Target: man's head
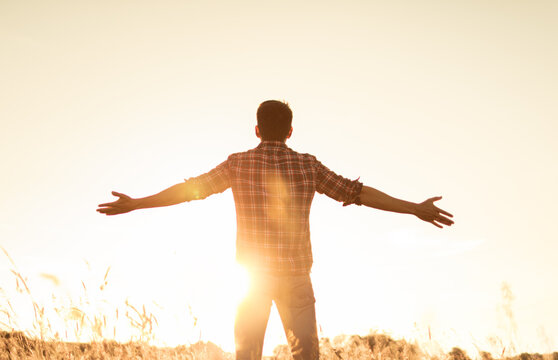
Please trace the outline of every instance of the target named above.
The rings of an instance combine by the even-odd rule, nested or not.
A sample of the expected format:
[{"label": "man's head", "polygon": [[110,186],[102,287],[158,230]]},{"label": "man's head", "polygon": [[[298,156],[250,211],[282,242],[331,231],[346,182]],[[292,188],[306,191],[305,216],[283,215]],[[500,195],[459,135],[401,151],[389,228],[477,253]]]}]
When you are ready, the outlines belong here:
[{"label": "man's head", "polygon": [[269,100],[260,104],[257,111],[257,121],[256,134],[263,140],[269,140],[284,141],[289,138],[292,132],[292,112],[287,103],[275,100]]}]

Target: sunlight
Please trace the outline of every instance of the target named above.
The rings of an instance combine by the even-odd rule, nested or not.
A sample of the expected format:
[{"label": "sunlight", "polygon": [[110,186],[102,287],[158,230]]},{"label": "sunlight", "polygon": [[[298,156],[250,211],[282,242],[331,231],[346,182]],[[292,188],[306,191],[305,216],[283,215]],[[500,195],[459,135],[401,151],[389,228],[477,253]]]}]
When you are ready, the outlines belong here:
[{"label": "sunlight", "polygon": [[198,331],[199,340],[208,341],[212,341],[224,350],[230,352],[234,352],[235,347],[234,342],[234,324],[237,307],[246,295],[249,287],[249,276],[247,270],[232,259],[221,262],[219,274],[222,276],[217,280],[208,278],[209,287],[216,287],[215,292],[208,290],[201,298],[196,300],[194,305],[193,312],[197,318],[198,322],[194,331]]},{"label": "sunlight", "polygon": [[227,268],[229,268],[228,274],[226,280],[227,287],[225,291],[230,297],[230,302],[234,305],[235,311],[237,306],[244,298],[247,294],[249,288],[250,282],[250,277],[248,271],[241,265],[235,262]]}]

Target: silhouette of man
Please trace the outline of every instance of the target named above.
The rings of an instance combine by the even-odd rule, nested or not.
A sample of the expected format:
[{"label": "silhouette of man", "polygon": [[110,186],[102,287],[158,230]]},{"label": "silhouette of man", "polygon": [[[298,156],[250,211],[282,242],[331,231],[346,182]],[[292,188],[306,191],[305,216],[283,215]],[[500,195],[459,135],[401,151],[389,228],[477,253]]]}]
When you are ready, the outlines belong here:
[{"label": "silhouette of man", "polygon": [[355,204],[393,212],[411,214],[438,227],[453,225],[451,214],[436,207],[433,203],[442,197],[430,198],[421,203],[414,203],[394,198],[375,189],[339,176],[320,163],[314,155],[298,153],[287,147],[286,141],[292,134],[292,111],[286,103],[270,99],[260,104],[257,114],[256,136],[262,140],[257,147],[245,152],[232,154],[222,163],[207,173],[175,185],[157,194],[142,198],[133,198],[117,192],[111,192],[119,200],[99,205],[98,212],[108,215],[120,214],[139,209],[173,205],[193,200],[203,199],[213,194],[232,188],[236,208],[237,224],[237,238],[236,243],[237,261],[248,269],[252,277],[249,293],[239,306],[235,323],[236,360],[261,359],[265,332],[272,302],[276,303],[294,360],[318,359],[318,339],[315,314],[315,299],[310,277],[312,258],[309,225],[310,206],[315,192],[322,193],[346,205]]}]

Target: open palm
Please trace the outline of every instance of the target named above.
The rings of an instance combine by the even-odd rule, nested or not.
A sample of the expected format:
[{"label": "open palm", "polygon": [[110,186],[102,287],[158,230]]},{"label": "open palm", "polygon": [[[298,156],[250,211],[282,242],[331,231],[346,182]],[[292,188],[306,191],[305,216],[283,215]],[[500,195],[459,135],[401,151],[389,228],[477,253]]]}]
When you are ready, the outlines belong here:
[{"label": "open palm", "polygon": [[97,211],[104,214],[109,215],[114,215],[126,213],[131,211],[135,209],[135,203],[134,199],[124,194],[113,191],[112,195],[119,197],[117,201],[107,203],[99,204]]},{"label": "open palm", "polygon": [[433,203],[443,198],[440,196],[437,197],[430,198],[419,204],[418,203],[417,210],[415,215],[424,221],[429,222],[438,227],[442,228],[441,224],[445,225],[450,226],[455,222],[447,217],[453,217],[453,215],[448,212],[437,207]]}]

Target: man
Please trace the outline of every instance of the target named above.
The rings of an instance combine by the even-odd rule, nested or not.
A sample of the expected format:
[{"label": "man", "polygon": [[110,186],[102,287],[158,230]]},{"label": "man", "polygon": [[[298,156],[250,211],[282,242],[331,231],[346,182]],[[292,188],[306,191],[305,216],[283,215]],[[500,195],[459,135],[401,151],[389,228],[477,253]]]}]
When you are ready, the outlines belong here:
[{"label": "man", "polygon": [[255,149],[230,155],[228,159],[209,172],[171,187],[157,194],[143,198],[135,199],[121,193],[113,192],[119,199],[113,202],[100,204],[97,211],[107,215],[116,215],[139,209],[172,205],[193,200],[203,199],[212,194],[222,192],[231,187],[235,201],[237,220],[237,260],[248,269],[252,277],[249,294],[239,307],[235,324],[236,360],[261,359],[264,336],[272,302],[276,303],[294,360],[318,359],[318,343],[313,290],[309,275],[312,264],[309,224],[310,207],[315,192],[322,193],[346,205],[356,204],[394,212],[411,214],[438,227],[453,225],[451,214],[436,207],[433,203],[442,197],[433,197],[421,203],[415,203],[399,200],[359,182],[346,179],[332,172],[311,155],[298,153],[288,148],[285,142],[292,134],[292,112],[287,103],[270,100],[262,103],[257,110],[256,136],[262,140]]}]

